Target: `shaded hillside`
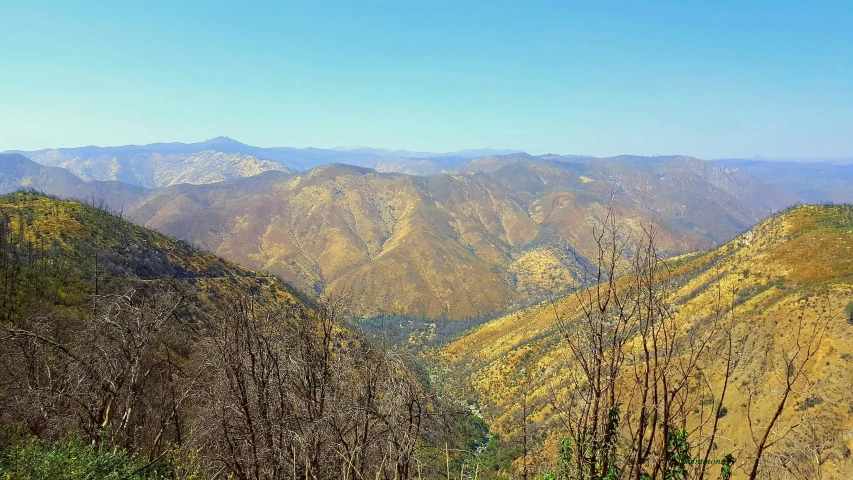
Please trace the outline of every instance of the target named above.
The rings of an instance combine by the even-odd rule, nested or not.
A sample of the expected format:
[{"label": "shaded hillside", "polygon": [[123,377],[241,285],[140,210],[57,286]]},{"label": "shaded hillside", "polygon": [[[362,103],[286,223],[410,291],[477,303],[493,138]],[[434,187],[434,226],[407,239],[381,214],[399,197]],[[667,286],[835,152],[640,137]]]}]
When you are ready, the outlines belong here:
[{"label": "shaded hillside", "polygon": [[[279,274],[304,291],[354,292],[362,298],[365,314],[389,313],[413,317],[478,318],[564,291],[577,281],[579,268],[592,252],[587,230],[612,199],[623,218],[648,219],[650,209],[662,222],[660,246],[668,255],[692,251],[733,237],[771,212],[792,202],[792,197],[768,188],[751,177],[699,160],[686,158],[582,160],[557,161],[530,157],[491,157],[468,162],[459,174],[422,177],[381,173],[357,167],[330,165],[292,176],[276,173],[210,186],[179,186],[155,192],[127,212],[133,221],[180,238],[242,264]],[[631,227],[638,233],[639,220]]]},{"label": "shaded hillside", "polygon": [[[706,254],[688,256],[670,261],[673,300],[678,332],[710,332],[709,355],[702,372],[712,390],[719,393],[722,380],[719,360],[723,355],[724,337],[711,327],[721,305],[724,318],[733,322],[733,335],[742,341],[742,355],[736,364],[729,389],[720,418],[719,452],[733,452],[739,460],[735,478],[740,478],[749,467],[754,450],[749,429],[761,430],[778,404],[786,374],[778,363],[796,354],[803,337],[797,334],[799,328],[810,331],[825,322],[828,329],[814,356],[804,366],[804,379],[800,379],[784,407],[775,436],[793,426],[792,434],[774,439],[766,469],[785,461],[805,478],[814,478],[816,466],[803,449],[819,448],[827,458],[822,466],[824,478],[843,478],[849,464],[850,438],[844,434],[853,428],[853,394],[848,387],[853,381],[853,321],[848,306],[853,304],[853,206],[801,206],[769,219],[720,248]],[[529,429],[538,443],[536,458],[541,466],[556,458],[555,444],[565,433],[551,399],[564,389],[570,375],[572,354],[563,339],[557,318],[578,318],[578,297],[568,296],[551,305],[533,307],[490,322],[450,344],[443,353],[449,373],[470,388],[467,395],[478,404],[495,432],[506,438],[518,438],[521,426],[521,397],[527,398]]]},{"label": "shaded hillside", "polygon": [[613,193],[618,204],[635,209],[637,214],[622,215],[623,218],[644,218],[643,212],[651,212],[674,230],[701,235],[715,243],[727,241],[771,214],[796,202],[798,197],[781,188],[769,186],[757,178],[741,171],[694,158],[681,156],[661,157],[621,156],[610,158],[520,157],[492,157],[474,160],[459,168],[466,172],[484,172],[503,182],[530,194],[530,200],[539,200],[533,209],[540,211],[542,216],[555,216],[553,223],[564,225],[563,219],[565,208],[557,209],[550,206],[568,201],[562,193],[576,191],[605,196]]},{"label": "shaded hillside", "polygon": [[0,195],[20,190],[32,190],[46,192],[63,198],[74,199],[101,206],[119,212],[140,200],[149,191],[142,187],[114,181],[84,181],[64,168],[44,166],[33,161],[20,154],[0,154]]},{"label": "shaded hillside", "polygon": [[85,182],[64,168],[43,166],[19,154],[0,154],[0,193],[4,194],[25,188],[54,192],[58,195],[73,191]]},{"label": "shaded hillside", "polygon": [[714,161],[731,168],[735,168],[754,176],[769,184],[778,186],[794,193],[801,197],[804,202],[811,203],[831,202],[840,203],[848,203],[853,202],[853,165],[826,161],[795,162],[791,161],[771,161],[726,159]]}]

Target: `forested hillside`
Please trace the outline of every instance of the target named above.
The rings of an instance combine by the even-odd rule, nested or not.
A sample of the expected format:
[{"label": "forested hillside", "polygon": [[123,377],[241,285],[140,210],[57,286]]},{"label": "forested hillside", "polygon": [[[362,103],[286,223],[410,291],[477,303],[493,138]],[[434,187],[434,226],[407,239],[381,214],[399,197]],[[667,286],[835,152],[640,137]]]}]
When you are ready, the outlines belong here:
[{"label": "forested hillside", "polygon": [[[792,198],[734,170],[683,157],[588,159],[548,159],[519,156],[479,158],[460,165],[457,173],[418,177],[337,164],[298,174],[275,172],[209,185],[183,185],[151,190],[115,182],[83,181],[62,169],[40,166],[19,155],[4,155],[4,188],[40,188],[87,200],[88,205],[31,192],[0,196],[0,240],[3,276],[2,411],[3,468],[15,468],[51,455],[99,459],[104,448],[119,452],[113,468],[151,475],[209,476],[219,467],[241,478],[373,475],[429,478],[472,469],[482,478],[552,475],[665,475],[679,441],[683,460],[725,462],[736,477],[795,470],[807,478],[818,471],[832,478],[847,465],[845,430],[851,428],[846,362],[853,353],[846,310],[853,299],[849,283],[853,224],[849,207],[799,207],[775,216],[710,253],[687,253],[734,235]],[[577,294],[515,312],[463,334],[497,312],[547,297],[558,298],[572,288]],[[127,221],[124,216],[265,272],[259,273]],[[717,465],[690,471],[700,479],[721,473]],[[600,408],[578,417],[592,398],[601,398]],[[599,362],[596,375],[582,367],[591,357]],[[424,347],[453,340],[440,354]]]}]

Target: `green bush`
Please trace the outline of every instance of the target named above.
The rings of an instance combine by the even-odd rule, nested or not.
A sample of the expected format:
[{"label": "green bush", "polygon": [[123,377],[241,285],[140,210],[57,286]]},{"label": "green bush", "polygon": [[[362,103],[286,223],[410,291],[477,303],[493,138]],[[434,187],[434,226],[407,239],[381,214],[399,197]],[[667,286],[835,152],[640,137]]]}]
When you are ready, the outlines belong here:
[{"label": "green bush", "polygon": [[45,442],[34,437],[22,443],[8,448],[0,454],[0,480],[144,480],[168,478],[169,466],[162,462],[146,467],[148,463],[145,459],[134,456],[124,451],[114,451],[97,450],[77,440],[65,442]]}]

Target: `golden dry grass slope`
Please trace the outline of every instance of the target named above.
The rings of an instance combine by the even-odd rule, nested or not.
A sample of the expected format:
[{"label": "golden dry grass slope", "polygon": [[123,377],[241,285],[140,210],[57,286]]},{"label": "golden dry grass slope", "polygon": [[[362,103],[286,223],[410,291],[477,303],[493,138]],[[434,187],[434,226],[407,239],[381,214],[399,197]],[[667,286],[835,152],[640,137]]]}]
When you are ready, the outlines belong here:
[{"label": "golden dry grass slope", "polygon": [[[720,421],[723,434],[718,440],[719,452],[732,452],[744,462],[749,456],[752,447],[747,409],[749,387],[762,386],[753,403],[751,422],[756,431],[766,424],[779,399],[784,372],[778,370],[779,359],[794,352],[797,324],[801,315],[808,330],[820,319],[829,319],[827,335],[813,359],[806,366],[806,379],[797,384],[774,435],[783,433],[789,425],[801,425],[774,448],[782,449],[785,445],[814,458],[816,450],[825,456],[824,478],[848,478],[853,437],[853,323],[845,309],[853,300],[853,206],[799,206],[769,219],[725,245],[706,254],[696,254],[670,260],[675,290],[671,298],[677,307],[676,319],[683,330],[708,328],[708,321],[721,295],[735,321],[735,336],[748,339],[741,363],[737,367],[724,405],[728,413]],[[551,400],[553,392],[560,392],[571,365],[571,353],[561,341],[555,315],[578,316],[576,297],[568,296],[550,305],[540,305],[499,318],[454,341],[441,352],[441,357],[459,385],[468,386],[465,395],[479,404],[492,429],[506,438],[519,435],[522,388],[527,388],[535,434],[546,438],[539,459],[554,459],[554,443],[563,433]],[[708,365],[704,373],[718,392],[721,380],[721,369]],[[801,478],[814,478],[814,471]]]},{"label": "golden dry grass slope", "polygon": [[657,214],[663,222],[659,245],[669,254],[692,251],[735,236],[775,209],[793,200],[737,172],[690,158],[618,159],[573,162],[537,157],[491,157],[469,162],[454,174],[411,176],[336,164],[293,175],[271,172],[251,178],[205,186],[181,185],[153,192],[126,213],[135,222],[186,240],[236,262],[280,275],[304,291],[352,292],[362,299],[365,314],[394,313],[417,317],[462,319],[489,316],[565,290],[578,280],[579,263],[593,251],[585,233],[612,198],[622,217],[636,219],[631,226],[638,229],[642,220]]},{"label": "golden dry grass slope", "polygon": [[[271,275],[256,272],[193,247],[186,243],[138,226],[109,213],[78,202],[61,200],[36,193],[14,193],[0,196],[0,226],[2,230],[4,255],[18,259],[19,266],[30,276],[49,278],[55,288],[40,298],[22,298],[22,302],[54,302],[63,307],[79,308],[99,284],[103,287],[114,281],[122,285],[170,284],[184,288],[188,295],[187,308],[193,310],[252,293],[258,300],[291,303],[299,301],[286,284]],[[4,264],[5,272],[13,270],[7,259]]]}]

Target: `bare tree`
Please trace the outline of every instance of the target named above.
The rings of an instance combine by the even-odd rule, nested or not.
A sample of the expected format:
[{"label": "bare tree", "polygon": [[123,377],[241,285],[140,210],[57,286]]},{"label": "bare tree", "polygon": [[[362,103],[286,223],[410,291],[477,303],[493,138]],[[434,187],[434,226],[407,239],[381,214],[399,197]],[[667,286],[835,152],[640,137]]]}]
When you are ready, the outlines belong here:
[{"label": "bare tree", "polygon": [[[779,345],[764,361],[765,368],[779,372],[779,388],[770,387],[761,375],[748,375],[745,352],[753,343],[748,327],[735,314],[735,298],[726,299],[719,283],[711,314],[703,318],[683,318],[671,298],[675,280],[656,248],[656,224],[641,229],[639,238],[632,238],[616,220],[612,205],[601,223],[593,229],[598,254],[587,271],[592,286],[577,292],[573,297],[577,308],[568,316],[553,306],[571,364],[560,395],[552,394],[552,401],[567,431],[570,449],[563,449],[565,476],[579,479],[708,478],[708,465],[720,435],[720,418],[726,415],[725,403],[737,374],[746,377],[739,386],[747,391],[746,413],[754,449],[747,454],[751,465],[746,473],[750,479],[758,479],[770,451],[775,466],[794,473],[793,460],[812,467],[810,476],[819,475],[830,456],[827,449],[832,442],[825,429],[811,428],[808,458],[780,443],[791,436],[809,417],[803,414],[792,420],[783,415],[793,394],[805,397],[811,384],[807,373],[828,329],[832,310],[815,308],[814,321],[807,321],[807,300],[793,326],[794,338],[790,346]],[[770,416],[758,422],[756,398],[774,398]],[[724,460],[723,476],[728,478],[735,459],[729,454]]]},{"label": "bare tree", "polygon": [[[719,411],[737,360],[739,345],[733,335],[733,317],[726,322],[726,311],[719,296],[715,313],[702,321],[702,328],[690,328],[677,316],[671,297],[674,284],[669,269],[657,251],[656,240],[658,227],[654,222],[640,230],[638,238],[633,238],[619,223],[611,205],[600,225],[593,227],[597,256],[587,272],[592,286],[577,292],[574,297],[579,313],[576,317],[567,317],[554,310],[573,366],[569,371],[563,397],[554,396],[554,405],[560,413],[571,443],[571,469],[566,473],[572,478],[586,479],[647,478],[678,478],[686,472],[685,465],[696,445],[705,445],[704,456],[706,461],[718,430]],[[723,388],[713,412],[701,407],[704,398],[714,398],[714,391],[704,372],[722,335],[724,350]],[[690,418],[698,410],[699,418]],[[699,478],[706,474],[703,466]]]},{"label": "bare tree", "polygon": [[[174,315],[182,301],[182,295],[170,288],[149,291],[128,287],[123,293],[95,297],[95,313],[81,322],[62,318],[59,314],[35,315],[16,325],[5,325],[3,342],[8,349],[2,364],[7,372],[17,371],[19,375],[6,387],[17,401],[18,416],[31,425],[32,434],[47,436],[64,434],[66,429],[78,429],[95,447],[103,444],[140,451],[153,456],[161,454],[169,443],[181,444],[182,405],[188,394],[181,366],[173,353],[181,326]],[[165,389],[170,395],[162,396]]]},{"label": "bare tree", "polygon": [[198,418],[206,421],[197,427],[205,431],[209,449],[226,470],[241,479],[274,479],[300,476],[308,478],[410,478],[415,475],[414,456],[424,419],[430,408],[430,398],[426,390],[394,354],[374,349],[343,327],[340,304],[329,302],[322,304],[316,313],[295,304],[263,308],[248,298],[243,298],[222,314],[210,331],[203,350],[211,352],[204,362],[207,390]]}]

